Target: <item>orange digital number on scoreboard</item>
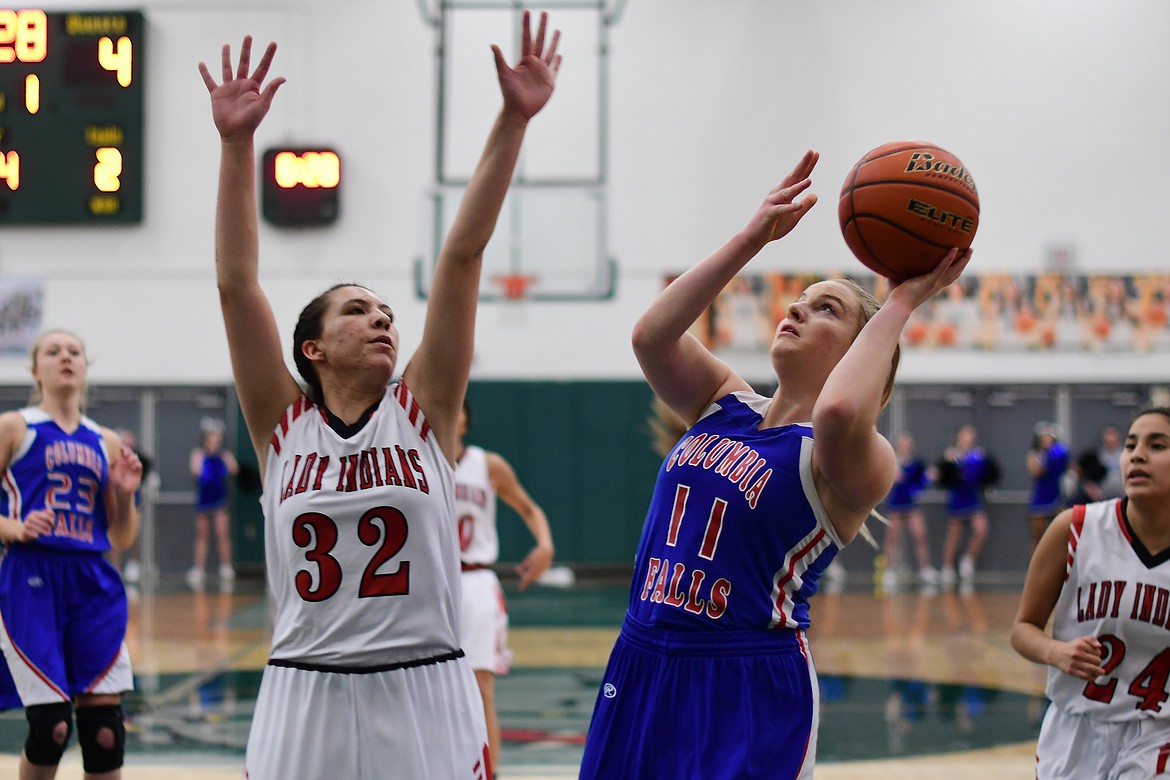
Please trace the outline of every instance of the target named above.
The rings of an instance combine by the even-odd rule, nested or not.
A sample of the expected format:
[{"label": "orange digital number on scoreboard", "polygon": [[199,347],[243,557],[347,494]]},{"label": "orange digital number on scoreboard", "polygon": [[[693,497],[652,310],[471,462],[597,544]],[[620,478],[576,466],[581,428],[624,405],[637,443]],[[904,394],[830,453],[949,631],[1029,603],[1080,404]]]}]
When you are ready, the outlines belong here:
[{"label": "orange digital number on scoreboard", "polygon": [[47,26],[47,17],[44,11],[37,9],[26,9],[22,10],[0,9],[0,63],[20,62],[25,63],[39,63],[45,59],[48,39]]},{"label": "orange digital number on scoreboard", "polygon": [[96,150],[95,155],[97,162],[94,167],[93,180],[97,189],[104,193],[118,192],[121,186],[119,178],[122,172],[122,153],[116,148],[104,147]]},{"label": "orange digital number on scoreboard", "polygon": [[9,151],[6,153],[0,152],[0,179],[7,187],[11,191],[15,191],[19,189],[20,183],[20,161],[19,154],[15,151]]},{"label": "orange digital number on scoreboard", "polygon": [[132,84],[133,48],[131,40],[125,36],[120,37],[116,44],[111,38],[103,36],[98,41],[98,61],[102,68],[115,74],[119,85],[123,87],[128,87]]}]

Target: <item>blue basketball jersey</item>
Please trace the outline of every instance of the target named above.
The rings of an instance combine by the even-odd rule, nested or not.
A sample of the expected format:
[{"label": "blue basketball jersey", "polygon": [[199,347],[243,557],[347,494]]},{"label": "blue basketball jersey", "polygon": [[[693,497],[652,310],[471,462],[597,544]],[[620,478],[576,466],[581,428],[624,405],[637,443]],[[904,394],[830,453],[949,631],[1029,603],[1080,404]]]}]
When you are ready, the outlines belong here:
[{"label": "blue basketball jersey", "polygon": [[913,508],[917,503],[917,498],[928,482],[926,469],[924,463],[919,459],[915,458],[901,464],[898,478],[893,485],[885,503],[890,510],[907,510]]},{"label": "blue basketball jersey", "polygon": [[8,544],[0,557],[0,607],[5,633],[0,639],[7,670],[0,677],[0,708],[71,700],[80,693],[117,693],[133,687],[129,659],[124,643],[128,614],[126,595],[117,571],[101,555],[110,548],[105,500],[110,464],[99,425],[84,416],[75,432],[67,433],[40,408],[31,407],[19,410],[28,428],[3,477],[0,512],[24,519],[30,512],[48,508],[55,516],[53,529],[32,542]]},{"label": "blue basketball jersey", "polygon": [[808,598],[815,592],[820,574],[842,546],[815,492],[811,467],[813,430],[808,423],[759,430],[770,399],[750,392],[735,392],[716,401],[675,447],[661,467],[637,554],[628,614],[640,624],[654,628],[723,631],[729,630],[808,629]]},{"label": "blue basketball jersey", "polygon": [[230,471],[226,461],[220,452],[212,453],[204,452],[202,458],[200,472],[196,480],[196,496],[195,509],[203,511],[211,511],[219,509],[228,503]]},{"label": "blue basketball jersey", "polygon": [[842,546],[816,494],[812,474],[812,427],[806,423],[759,430],[771,398],[738,391],[716,401],[673,449],[660,470],[637,555],[629,610],[603,676],[581,762],[581,780],[606,780],[610,778],[734,780],[749,777],[808,780],[814,768],[819,704],[815,674],[804,633],[809,623],[808,603],[821,573]]},{"label": "blue basketball jersey", "polygon": [[104,491],[108,480],[108,456],[99,426],[91,419],[83,417],[78,428],[71,433],[65,431],[40,408],[30,407],[19,410],[27,425],[26,435],[3,476],[3,489],[0,493],[0,511],[7,516],[25,518],[29,512],[46,508],[55,513],[54,529],[36,540],[36,544],[63,550],[104,551],[110,549]]},{"label": "blue basketball jersey", "polygon": [[1042,455],[1043,471],[1033,478],[1029,507],[1032,512],[1054,513],[1060,508],[1062,497],[1061,480],[1069,465],[1070,453],[1066,445],[1058,441],[1052,444]]},{"label": "blue basketball jersey", "polygon": [[955,463],[958,469],[959,481],[947,490],[947,506],[949,514],[965,514],[981,509],[983,504],[983,487],[984,471],[987,467],[987,456],[982,449],[973,449],[963,454]]}]

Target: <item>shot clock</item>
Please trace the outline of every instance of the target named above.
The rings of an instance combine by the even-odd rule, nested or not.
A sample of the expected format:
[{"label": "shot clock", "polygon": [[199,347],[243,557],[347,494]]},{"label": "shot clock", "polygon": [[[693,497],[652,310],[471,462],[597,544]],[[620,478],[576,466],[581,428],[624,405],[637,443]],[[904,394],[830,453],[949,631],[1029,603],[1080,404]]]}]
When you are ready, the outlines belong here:
[{"label": "shot clock", "polygon": [[296,148],[274,148],[266,150],[262,163],[262,213],[269,222],[283,226],[309,226],[330,224],[338,218],[340,205],[341,164],[338,154],[333,149],[300,147]]},{"label": "shot clock", "polygon": [[51,223],[141,223],[143,211],[143,76],[145,24],[141,11],[103,11],[49,12],[37,8],[0,8],[0,225]]}]

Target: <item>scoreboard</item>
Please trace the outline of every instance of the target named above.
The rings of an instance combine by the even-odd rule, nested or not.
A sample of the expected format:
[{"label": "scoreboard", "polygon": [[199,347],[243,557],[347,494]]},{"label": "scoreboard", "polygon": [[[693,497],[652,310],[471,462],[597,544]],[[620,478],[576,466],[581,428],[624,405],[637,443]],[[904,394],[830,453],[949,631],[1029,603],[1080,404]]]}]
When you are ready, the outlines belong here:
[{"label": "scoreboard", "polygon": [[35,8],[0,8],[0,225],[35,224],[125,224],[143,221],[143,76],[145,25],[141,11],[50,12]]}]

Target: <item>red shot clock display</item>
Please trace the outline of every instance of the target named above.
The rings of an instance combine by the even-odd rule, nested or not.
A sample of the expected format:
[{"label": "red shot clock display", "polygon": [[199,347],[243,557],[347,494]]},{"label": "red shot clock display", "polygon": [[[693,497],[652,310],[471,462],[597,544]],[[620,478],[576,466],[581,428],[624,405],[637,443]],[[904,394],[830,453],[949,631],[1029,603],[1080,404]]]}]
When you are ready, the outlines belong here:
[{"label": "red shot clock display", "polygon": [[330,148],[273,148],[265,152],[262,164],[262,213],[270,223],[286,226],[308,226],[330,224],[338,218],[340,206],[341,166],[338,154]]}]

